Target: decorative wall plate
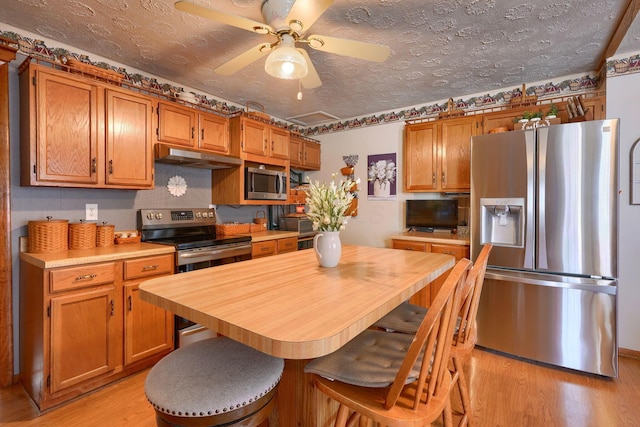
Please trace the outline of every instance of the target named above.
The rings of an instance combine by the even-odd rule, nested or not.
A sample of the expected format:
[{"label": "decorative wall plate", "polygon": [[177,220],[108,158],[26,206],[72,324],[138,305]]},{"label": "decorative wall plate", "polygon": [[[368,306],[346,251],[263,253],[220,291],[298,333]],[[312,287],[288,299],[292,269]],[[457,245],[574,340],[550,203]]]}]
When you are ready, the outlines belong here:
[{"label": "decorative wall plate", "polygon": [[169,192],[172,196],[179,197],[185,194],[187,190],[187,184],[184,178],[177,175],[170,178],[168,182],[167,187]]}]

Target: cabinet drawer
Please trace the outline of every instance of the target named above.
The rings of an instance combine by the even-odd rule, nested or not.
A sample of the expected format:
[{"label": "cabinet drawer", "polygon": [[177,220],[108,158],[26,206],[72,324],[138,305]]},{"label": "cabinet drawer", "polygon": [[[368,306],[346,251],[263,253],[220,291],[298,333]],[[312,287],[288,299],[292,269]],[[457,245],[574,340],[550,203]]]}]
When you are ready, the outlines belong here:
[{"label": "cabinet drawer", "polygon": [[431,252],[452,255],[456,258],[456,261],[469,256],[469,247],[460,245],[453,245],[431,244]]},{"label": "cabinet drawer", "polygon": [[258,258],[260,257],[274,255],[276,252],[277,245],[275,240],[270,240],[267,241],[252,243],[252,258]]},{"label": "cabinet drawer", "polygon": [[154,256],[124,261],[124,279],[128,280],[152,276],[167,274],[172,274],[174,269],[174,254],[168,254],[166,255]]},{"label": "cabinet drawer", "polygon": [[429,250],[430,244],[425,242],[412,241],[404,240],[392,240],[392,249],[399,249],[417,251],[426,252]]},{"label": "cabinet drawer", "polygon": [[298,247],[297,242],[298,244],[298,240],[297,237],[293,237],[289,238],[279,239],[277,241],[277,253],[283,253],[288,252],[297,251]]},{"label": "cabinet drawer", "polygon": [[51,292],[58,292],[73,289],[101,285],[114,282],[115,278],[115,267],[113,262],[94,264],[73,267],[62,268],[49,271],[50,288]]}]

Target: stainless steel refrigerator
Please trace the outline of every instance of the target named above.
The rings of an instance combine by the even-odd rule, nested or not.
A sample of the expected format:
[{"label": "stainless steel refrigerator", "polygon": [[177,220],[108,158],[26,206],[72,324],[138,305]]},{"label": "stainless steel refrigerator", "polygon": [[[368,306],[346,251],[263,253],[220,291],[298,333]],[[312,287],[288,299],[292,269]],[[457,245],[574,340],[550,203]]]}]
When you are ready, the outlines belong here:
[{"label": "stainless steel refrigerator", "polygon": [[484,243],[493,243],[478,313],[478,345],[531,360],[610,377],[617,377],[617,332],[618,138],[618,119],[565,124],[472,137],[471,162],[471,256],[475,260]]}]

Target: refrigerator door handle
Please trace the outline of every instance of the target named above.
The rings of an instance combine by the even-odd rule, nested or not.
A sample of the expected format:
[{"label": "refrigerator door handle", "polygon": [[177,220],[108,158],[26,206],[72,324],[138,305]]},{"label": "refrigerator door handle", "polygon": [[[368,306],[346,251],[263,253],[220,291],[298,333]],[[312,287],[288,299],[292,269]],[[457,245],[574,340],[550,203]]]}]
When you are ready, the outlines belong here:
[{"label": "refrigerator door handle", "polygon": [[544,278],[537,278],[526,275],[516,274],[510,274],[507,272],[498,272],[494,270],[490,271],[486,270],[485,279],[500,281],[509,281],[533,285],[558,288],[573,289],[601,293],[605,293],[611,295],[616,295],[617,291],[616,280],[600,279],[574,278],[577,280],[570,282],[555,280],[547,280],[548,276]]},{"label": "refrigerator door handle", "polygon": [[547,259],[546,218],[546,170],[548,139],[548,129],[539,128],[537,133],[538,141],[538,152],[545,154],[538,157],[538,192],[537,203],[538,219],[537,230],[538,234],[537,245],[536,269],[548,269]]}]

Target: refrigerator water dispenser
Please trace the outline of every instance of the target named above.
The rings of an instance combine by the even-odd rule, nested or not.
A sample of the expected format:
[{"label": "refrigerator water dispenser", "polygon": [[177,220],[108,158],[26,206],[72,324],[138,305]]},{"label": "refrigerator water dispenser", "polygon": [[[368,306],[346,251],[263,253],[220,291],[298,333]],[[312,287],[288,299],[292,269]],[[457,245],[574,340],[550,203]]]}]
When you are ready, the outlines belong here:
[{"label": "refrigerator water dispenser", "polygon": [[519,247],[523,247],[524,243],[524,230],[525,198],[482,198],[480,201],[480,236],[481,244],[489,243],[500,246]]}]

